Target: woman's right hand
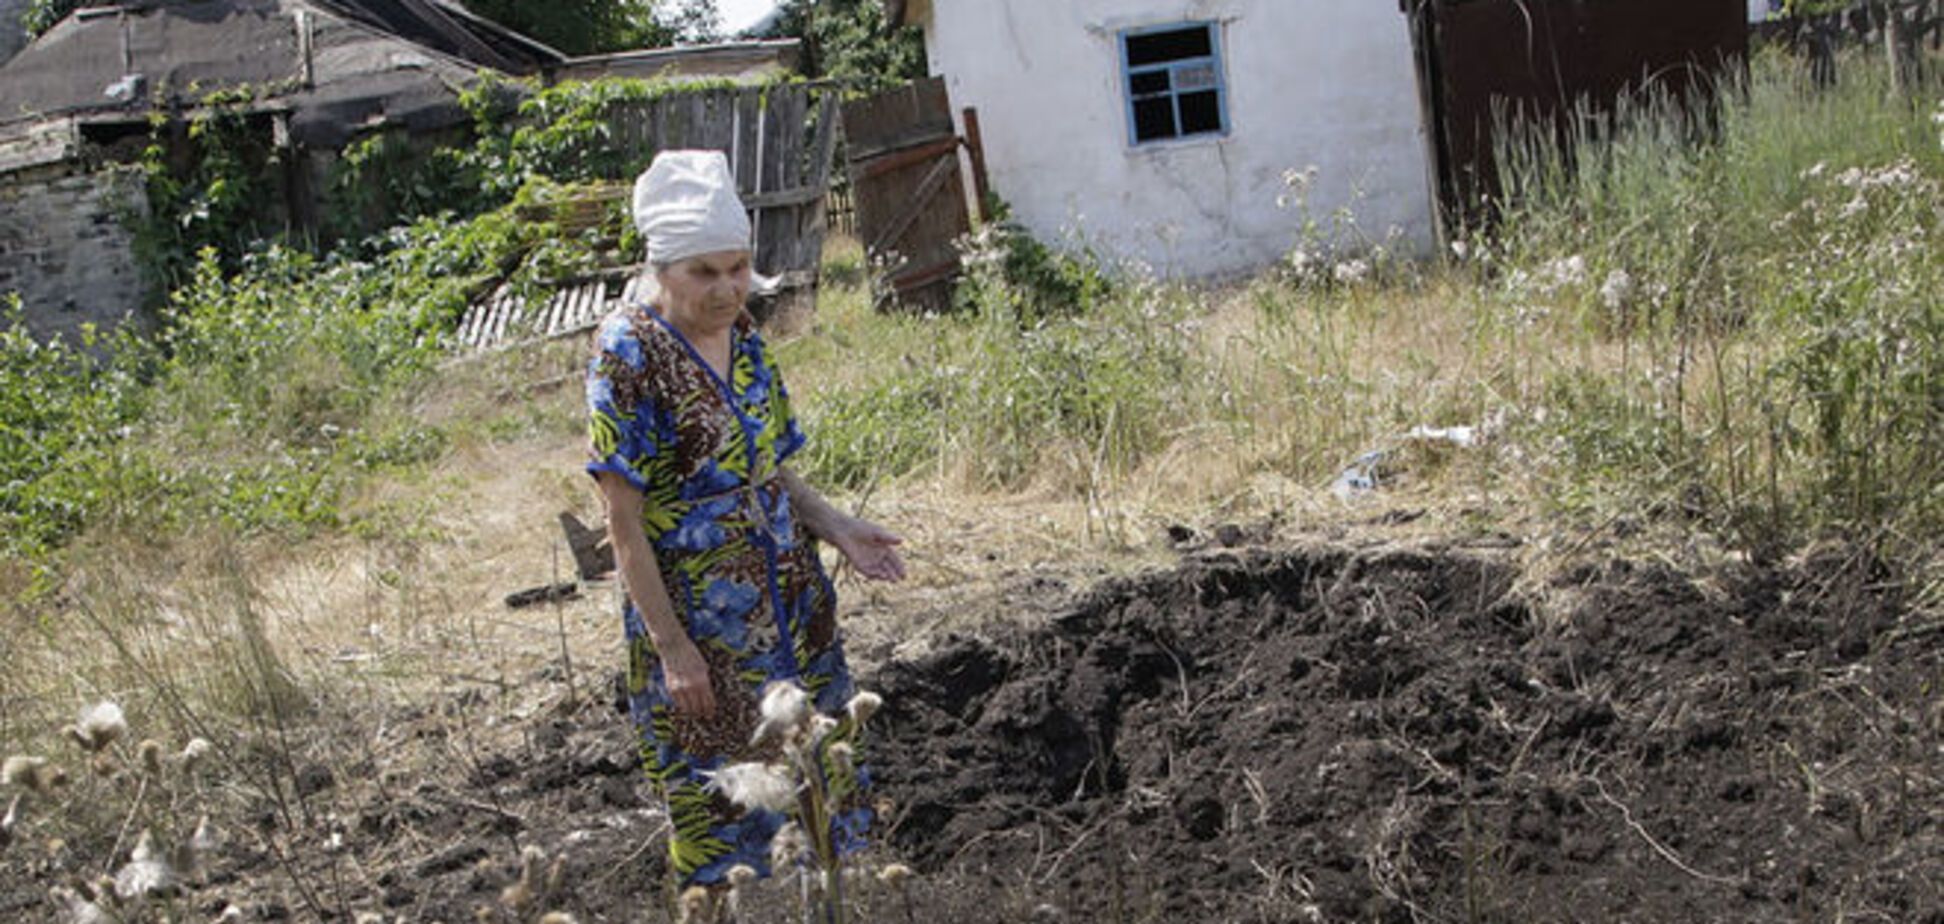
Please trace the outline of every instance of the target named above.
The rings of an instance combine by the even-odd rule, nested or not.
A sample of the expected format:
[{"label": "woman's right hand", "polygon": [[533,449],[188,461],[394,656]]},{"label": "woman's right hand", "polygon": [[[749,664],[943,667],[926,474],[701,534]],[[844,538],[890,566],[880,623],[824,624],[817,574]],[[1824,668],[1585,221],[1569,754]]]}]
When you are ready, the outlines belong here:
[{"label": "woman's right hand", "polygon": [[708,719],[716,712],[709,665],[694,642],[685,635],[681,635],[666,647],[657,642],[656,648],[660,658],[666,687],[678,713],[691,718]]}]

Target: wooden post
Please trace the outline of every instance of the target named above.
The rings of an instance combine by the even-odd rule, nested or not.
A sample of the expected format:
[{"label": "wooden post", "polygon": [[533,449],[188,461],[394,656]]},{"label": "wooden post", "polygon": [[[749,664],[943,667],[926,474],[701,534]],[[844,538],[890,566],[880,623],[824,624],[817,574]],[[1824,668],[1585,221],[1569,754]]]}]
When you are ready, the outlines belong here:
[{"label": "wooden post", "polygon": [[970,157],[978,214],[982,224],[991,220],[989,200],[990,190],[977,107],[966,107],[962,113],[965,135],[964,141]]},{"label": "wooden post", "polygon": [[1888,61],[1890,81],[1890,91],[1893,97],[1901,98],[1905,93],[1908,78],[1902,26],[1903,17],[1895,2],[1885,4],[1883,31]]}]

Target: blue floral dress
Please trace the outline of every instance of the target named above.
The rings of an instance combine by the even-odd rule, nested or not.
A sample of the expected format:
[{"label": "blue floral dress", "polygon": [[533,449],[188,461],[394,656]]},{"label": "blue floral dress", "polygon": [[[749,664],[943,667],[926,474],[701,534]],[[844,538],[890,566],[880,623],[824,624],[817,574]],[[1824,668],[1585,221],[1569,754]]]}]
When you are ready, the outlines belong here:
[{"label": "blue floral dress", "polygon": [[[599,329],[585,384],[591,416],[591,473],[613,472],[644,494],[643,528],[678,616],[710,667],[717,711],[708,721],[676,713],[642,616],[624,593],[623,616],[628,654],[627,688],[646,773],[668,806],[672,828],[670,862],[684,885],[722,883],[733,866],[745,864],[768,876],[770,841],[787,819],[774,811],[741,809],[707,788],[707,773],[729,764],[778,758],[751,745],[760,693],[771,680],[793,681],[811,693],[816,709],[840,719],[839,736],[855,736],[843,711],[854,691],[837,630],[834,591],[819,559],[815,539],[795,519],[778,467],[805,443],[777,368],[746,316],[734,326],[728,380],[711,369],[682,335],[650,308],[630,305],[607,317]],[[858,848],[872,813],[861,802],[868,779],[863,771],[832,782],[834,843],[844,850]]]}]

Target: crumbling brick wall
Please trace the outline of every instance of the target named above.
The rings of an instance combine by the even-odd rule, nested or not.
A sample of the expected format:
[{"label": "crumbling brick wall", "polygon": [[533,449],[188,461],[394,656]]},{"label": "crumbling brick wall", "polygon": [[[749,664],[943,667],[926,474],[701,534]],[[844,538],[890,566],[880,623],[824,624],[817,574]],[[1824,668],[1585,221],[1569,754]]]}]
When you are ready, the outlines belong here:
[{"label": "crumbling brick wall", "polygon": [[91,322],[106,331],[132,317],[140,318],[147,293],[147,283],[135,257],[132,225],[146,215],[147,204],[140,170],[121,166],[88,173],[53,165],[0,174],[0,293],[19,292],[30,331],[40,337],[77,337],[82,325]]}]

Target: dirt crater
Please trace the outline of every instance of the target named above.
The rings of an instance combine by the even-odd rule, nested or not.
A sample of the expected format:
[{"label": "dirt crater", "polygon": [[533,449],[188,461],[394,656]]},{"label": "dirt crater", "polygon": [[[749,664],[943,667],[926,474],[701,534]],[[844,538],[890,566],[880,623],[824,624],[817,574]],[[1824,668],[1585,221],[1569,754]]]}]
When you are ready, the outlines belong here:
[{"label": "dirt crater", "polygon": [[1936,636],[1906,614],[1899,585],[1879,562],[1839,550],[1773,569],[1744,567],[1699,581],[1665,567],[1618,561],[1576,569],[1539,588],[1519,588],[1519,571],[1506,560],[1450,551],[1317,549],[1223,553],[1099,589],[1043,629],[991,639],[954,638],[919,660],[886,664],[875,680],[890,704],[875,750],[883,790],[903,802],[890,840],[935,876],[995,890],[1017,908],[1128,920],[1189,915],[1192,920],[1471,921],[1752,921],[1862,919],[1944,923],[1940,658]]}]

